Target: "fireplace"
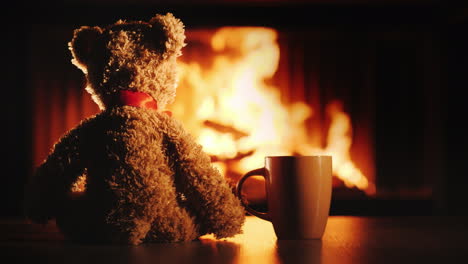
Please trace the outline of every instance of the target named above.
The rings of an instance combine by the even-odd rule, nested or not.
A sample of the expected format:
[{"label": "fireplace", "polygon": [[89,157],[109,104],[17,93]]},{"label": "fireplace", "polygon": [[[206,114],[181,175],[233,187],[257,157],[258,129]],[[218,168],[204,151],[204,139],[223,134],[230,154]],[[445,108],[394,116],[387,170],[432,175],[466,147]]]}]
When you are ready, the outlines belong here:
[{"label": "fireplace", "polygon": [[[390,213],[428,213],[434,208],[434,201],[440,201],[440,171],[443,167],[441,117],[433,114],[440,112],[441,105],[435,100],[440,92],[438,86],[440,75],[438,65],[439,33],[430,26],[420,24],[420,20],[431,21],[429,15],[417,19],[409,14],[414,7],[391,7],[398,15],[397,21],[385,14],[389,10],[370,6],[336,6],[280,5],[254,6],[240,5],[176,6],[166,8],[182,19],[186,25],[188,46],[184,50],[181,58],[182,76],[175,103],[170,107],[174,114],[200,142],[211,156],[214,163],[233,185],[244,172],[262,165],[264,155],[299,155],[332,154],[335,160],[332,210],[333,214],[379,214],[391,207]],[[53,142],[82,119],[99,111],[84,90],[84,81],[81,73],[71,65],[66,43],[70,40],[74,28],[83,25],[104,25],[120,18],[145,19],[153,15],[144,4],[138,7],[114,7],[109,15],[99,16],[104,7],[97,7],[90,13],[89,20],[80,17],[78,10],[70,16],[61,15],[54,21],[44,21],[50,26],[30,25],[29,59],[30,87],[32,92],[31,121],[32,167],[37,166],[45,157]],[[252,202],[262,208],[264,195],[262,181],[259,177],[246,185],[246,193]],[[297,14],[294,18],[286,20],[280,16],[285,12]],[[234,10],[242,16],[230,15]]]},{"label": "fireplace", "polygon": [[[211,156],[214,163],[227,179],[234,186],[243,173],[263,165],[263,158],[268,155],[332,155],[334,159],[334,188],[354,188],[371,196],[376,194],[374,179],[373,133],[371,125],[373,116],[371,100],[359,106],[353,120],[346,110],[352,103],[352,99],[338,94],[343,90],[337,85],[320,83],[318,73],[311,69],[309,74],[306,69],[320,66],[322,62],[313,42],[322,40],[315,34],[313,38],[303,37],[304,32],[283,32],[267,27],[231,27],[210,29],[187,30],[187,46],[181,59],[182,74],[176,102],[171,107],[175,117],[183,122]],[[251,202],[262,202],[265,196],[262,177],[246,183],[246,194]],[[358,90],[363,93],[370,87],[363,87]],[[352,126],[360,123],[359,127]]]}]

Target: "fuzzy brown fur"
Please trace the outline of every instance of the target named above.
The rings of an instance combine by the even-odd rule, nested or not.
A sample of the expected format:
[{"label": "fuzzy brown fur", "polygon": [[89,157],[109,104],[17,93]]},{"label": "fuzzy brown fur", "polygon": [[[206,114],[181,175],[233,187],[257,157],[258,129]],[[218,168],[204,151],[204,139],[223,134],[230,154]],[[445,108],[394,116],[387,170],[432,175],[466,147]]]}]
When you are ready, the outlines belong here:
[{"label": "fuzzy brown fur", "polygon": [[[174,99],[177,82],[177,72],[176,59],[184,45],[184,32],[182,23],[171,14],[155,16],[149,23],[120,21],[104,29],[97,27],[83,27],[77,30],[70,44],[74,64],[84,71],[88,80],[88,90],[103,111],[95,116],[83,121],[59,140],[46,160],[38,169],[28,186],[26,200],[26,212],[29,218],[36,222],[45,222],[54,217],[64,234],[72,240],[137,244],[152,241],[164,242],[191,241],[202,235],[212,233],[218,238],[229,237],[239,233],[245,218],[244,210],[223,177],[212,166],[209,158],[178,121],[159,111],[131,106],[112,105],[105,102],[119,90],[127,90],[147,93],[153,97],[161,108]],[[86,191],[78,194],[71,191],[73,185],[83,174],[86,178]]]}]

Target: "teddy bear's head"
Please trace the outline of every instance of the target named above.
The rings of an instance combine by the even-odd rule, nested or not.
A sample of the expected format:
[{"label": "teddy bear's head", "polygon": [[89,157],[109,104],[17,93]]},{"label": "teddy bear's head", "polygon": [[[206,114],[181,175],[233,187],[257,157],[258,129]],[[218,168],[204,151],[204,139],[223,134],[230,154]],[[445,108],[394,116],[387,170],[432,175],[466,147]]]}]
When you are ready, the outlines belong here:
[{"label": "teddy bear's head", "polygon": [[84,26],[74,31],[74,35],[69,45],[73,58],[72,62],[85,73],[88,82],[87,91],[91,93],[94,101],[99,105],[101,109],[105,109],[110,98],[118,92],[124,90],[146,93],[156,100],[159,107],[163,107],[174,100],[178,78],[177,75],[176,58],[181,55],[181,50],[185,43],[184,27],[181,21],[169,13],[165,15],[157,15],[148,22],[136,21],[128,22],[120,20],[105,28]]}]

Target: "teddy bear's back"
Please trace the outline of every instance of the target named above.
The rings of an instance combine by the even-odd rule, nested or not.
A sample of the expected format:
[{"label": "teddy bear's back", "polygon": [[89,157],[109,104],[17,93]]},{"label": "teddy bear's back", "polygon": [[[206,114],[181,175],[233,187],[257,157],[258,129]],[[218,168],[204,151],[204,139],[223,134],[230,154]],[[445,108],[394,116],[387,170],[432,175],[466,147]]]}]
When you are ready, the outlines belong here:
[{"label": "teddy bear's back", "polygon": [[[104,233],[97,236],[106,236],[106,234],[121,234],[135,229],[134,223],[139,214],[150,216],[164,215],[168,207],[174,207],[180,205],[178,190],[176,188],[176,177],[172,164],[176,158],[173,153],[169,153],[171,149],[169,138],[177,131],[181,129],[176,122],[165,114],[153,110],[126,106],[109,109],[85,121],[69,134],[74,135],[79,142],[79,149],[87,176],[86,190],[81,199],[81,205],[89,212],[95,210],[96,214],[87,214],[88,219],[82,219],[84,225],[93,225],[97,228],[83,227],[83,230],[98,230]],[[139,206],[145,207],[146,212],[136,212]],[[76,215],[68,211],[62,214],[69,217]],[[72,206],[68,210],[81,210]],[[75,222],[72,228],[76,228]],[[80,204],[71,202],[75,205]]]},{"label": "teddy bear's back", "polygon": [[[101,113],[88,122],[87,126],[83,126],[82,145],[82,150],[90,180],[94,178],[101,180],[111,181],[112,179],[120,177],[137,178],[142,177],[146,179],[153,176],[155,172],[169,174],[173,173],[169,165],[169,161],[164,147],[167,143],[165,142],[166,132],[162,128],[168,125],[168,119],[161,114],[152,110],[142,109],[129,106],[123,106],[109,109]],[[127,176],[132,173],[131,177]]]}]

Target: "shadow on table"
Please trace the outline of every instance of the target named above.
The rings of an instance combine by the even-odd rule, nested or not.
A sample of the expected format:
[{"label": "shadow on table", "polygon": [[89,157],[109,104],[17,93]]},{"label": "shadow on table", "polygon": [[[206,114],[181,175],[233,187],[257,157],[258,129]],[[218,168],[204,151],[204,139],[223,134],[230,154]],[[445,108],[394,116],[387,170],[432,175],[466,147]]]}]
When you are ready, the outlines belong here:
[{"label": "shadow on table", "polygon": [[304,263],[310,264],[321,263],[322,259],[322,240],[277,240],[276,246],[277,248],[277,257],[278,263],[291,263],[300,264]]},{"label": "shadow on table", "polygon": [[192,263],[195,261],[198,263],[236,263],[239,250],[239,245],[226,241],[218,241],[207,239],[201,239],[200,241],[183,243],[163,244],[145,244],[131,249],[130,259],[132,263],[172,263],[176,264],[181,263]]},{"label": "shadow on table", "polygon": [[182,243],[160,243],[144,244],[137,246],[113,245],[88,245],[46,241],[38,243],[24,242],[19,242],[4,244],[0,242],[0,253],[2,260],[13,263],[85,263],[89,264],[100,263],[111,263],[115,264],[122,263],[134,263],[139,264],[152,263],[169,263],[173,264],[192,263],[232,263],[237,263],[237,259],[239,254],[239,245],[231,242],[223,241],[198,241]]}]

